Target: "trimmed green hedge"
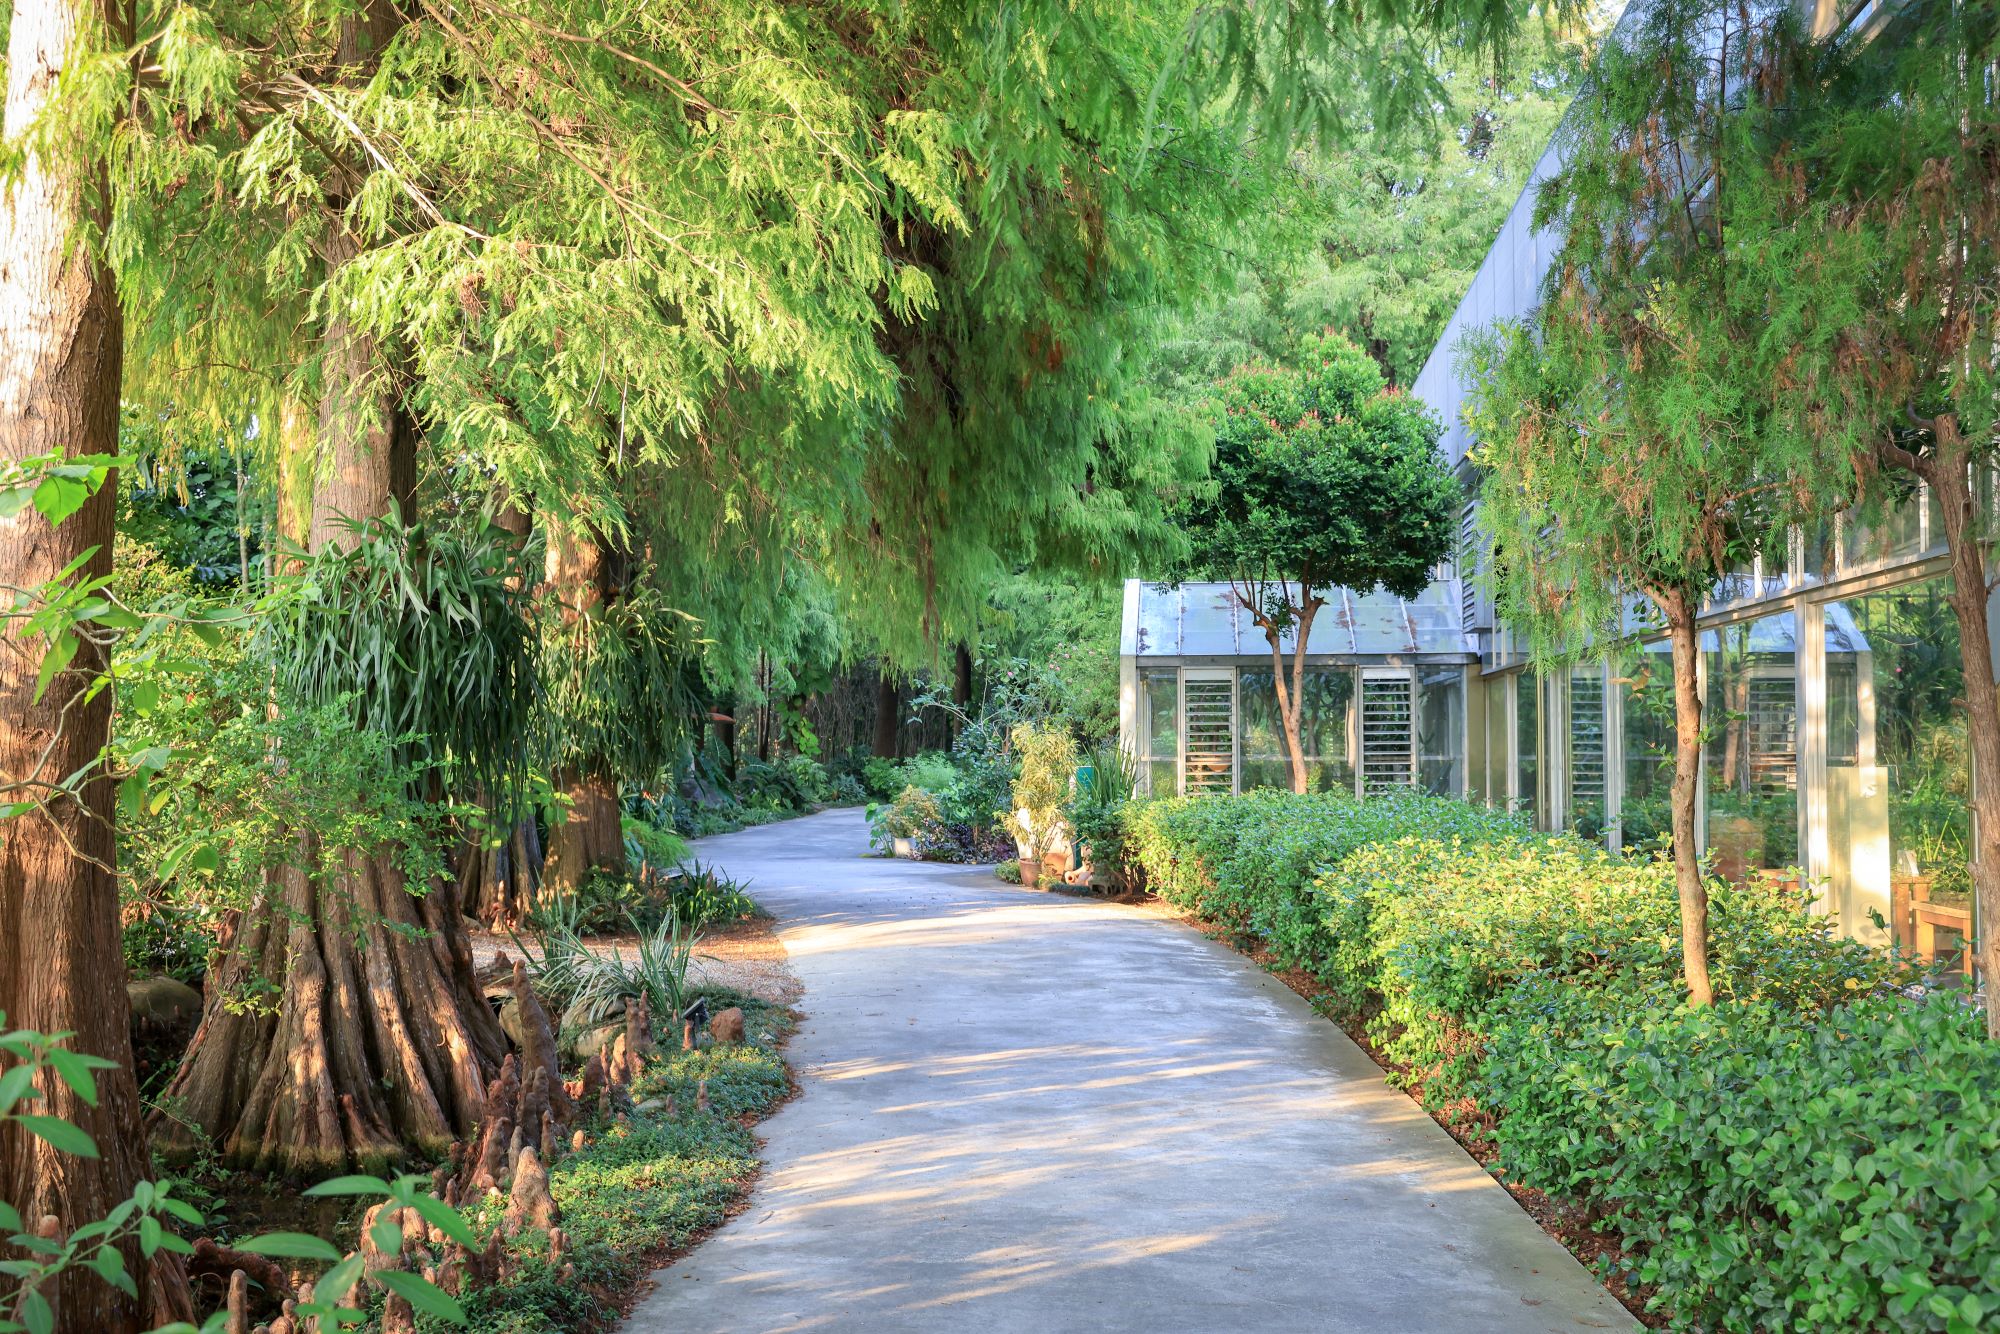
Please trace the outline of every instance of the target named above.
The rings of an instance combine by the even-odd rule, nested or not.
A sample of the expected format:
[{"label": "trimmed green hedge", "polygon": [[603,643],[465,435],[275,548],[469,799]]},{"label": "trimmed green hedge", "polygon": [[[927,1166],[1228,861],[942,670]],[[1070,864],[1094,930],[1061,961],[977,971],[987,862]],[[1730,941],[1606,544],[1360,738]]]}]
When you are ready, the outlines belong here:
[{"label": "trimmed green hedge", "polygon": [[1915,1005],[1894,989],[1900,977],[1885,957],[1833,934],[1800,893],[1773,882],[1711,886],[1711,963],[1719,1004],[1704,1011],[1682,1005],[1678,905],[1670,865],[1609,854],[1572,836],[1532,834],[1515,821],[1457,801],[1425,797],[1376,800],[1266,793],[1157,802],[1134,814],[1135,849],[1153,887],[1172,901],[1267,942],[1281,962],[1313,973],[1433,1107],[1469,1096],[1493,1118],[1501,1166],[1509,1178],[1580,1206],[1623,1242],[1630,1273],[1676,1328],[1709,1330],[1856,1329],[1968,1331],[2000,1323],[2000,1045],[1984,1041],[1982,1016],[1952,997]]}]

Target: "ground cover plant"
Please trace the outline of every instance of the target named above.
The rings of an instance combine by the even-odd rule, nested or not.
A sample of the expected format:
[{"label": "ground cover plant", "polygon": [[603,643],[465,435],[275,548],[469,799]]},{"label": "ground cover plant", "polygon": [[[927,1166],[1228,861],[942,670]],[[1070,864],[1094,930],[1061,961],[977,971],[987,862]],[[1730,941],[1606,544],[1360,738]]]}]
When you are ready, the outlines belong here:
[{"label": "ground cover plant", "polygon": [[[726,1219],[732,1206],[747,1193],[758,1166],[756,1139],[748,1124],[773,1110],[790,1092],[779,1046],[792,1023],[785,1011],[739,993],[704,988],[712,1012],[731,1005],[744,1008],[746,1042],[687,1051],[666,1050],[633,1085],[634,1110],[620,1120],[586,1127],[587,1147],[562,1157],[550,1172],[550,1191],[561,1215],[570,1275],[548,1259],[545,1238],[531,1241],[509,1279],[475,1293],[465,1301],[466,1328],[482,1334],[529,1334],[552,1329],[587,1331],[609,1328],[619,1304],[635,1281]],[[466,1211],[476,1227],[498,1222],[498,1206],[484,1203]],[[442,1331],[455,1326],[426,1320],[418,1327]]]},{"label": "ground cover plant", "polygon": [[1999,1055],[1983,1040],[1980,1013],[1950,991],[1912,1000],[1909,971],[1892,958],[1833,933],[1802,892],[1776,879],[1710,883],[1713,1007],[1684,1004],[1678,884],[1664,861],[1613,854],[1573,836],[1534,834],[1517,819],[1458,801],[1424,796],[1366,800],[1269,792],[1151,802],[1134,816],[1135,854],[1159,894],[1267,949],[1274,963],[1318,978],[1330,1007],[1379,1050],[1394,1079],[1486,1145],[1507,1181],[1546,1193],[1615,1244],[1600,1262],[1666,1324],[1683,1329],[1845,1328],[1973,1331],[2000,1309]]}]

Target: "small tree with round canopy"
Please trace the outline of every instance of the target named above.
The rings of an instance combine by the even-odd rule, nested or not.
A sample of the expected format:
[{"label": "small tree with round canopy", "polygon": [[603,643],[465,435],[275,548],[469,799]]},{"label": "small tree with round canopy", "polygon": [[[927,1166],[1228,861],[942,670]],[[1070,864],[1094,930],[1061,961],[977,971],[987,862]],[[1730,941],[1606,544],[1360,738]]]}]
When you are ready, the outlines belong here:
[{"label": "small tree with round canopy", "polygon": [[[1294,792],[1311,787],[1301,741],[1304,676],[1312,624],[1330,589],[1344,585],[1365,593],[1379,586],[1401,597],[1416,596],[1448,553],[1459,487],[1435,450],[1440,426],[1419,402],[1387,387],[1380,370],[1366,353],[1338,334],[1306,337],[1295,369],[1247,367],[1226,380],[1210,486],[1185,498],[1176,515],[1189,547],[1179,577],[1225,579],[1268,642]],[[1288,679],[1283,640],[1294,636]]]}]

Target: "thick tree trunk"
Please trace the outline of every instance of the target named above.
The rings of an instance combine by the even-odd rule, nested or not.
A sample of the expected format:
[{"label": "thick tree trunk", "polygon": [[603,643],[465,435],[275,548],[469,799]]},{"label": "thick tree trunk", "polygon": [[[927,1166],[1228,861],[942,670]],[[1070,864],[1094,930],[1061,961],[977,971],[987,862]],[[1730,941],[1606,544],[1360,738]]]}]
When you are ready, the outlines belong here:
[{"label": "thick tree trunk", "polygon": [[[130,1048],[116,880],[112,784],[99,772],[68,792],[48,788],[97,765],[110,737],[112,696],[92,690],[105,665],[100,650],[86,642],[36,699],[38,674],[47,643],[23,637],[10,622],[0,637],[0,779],[6,801],[35,800],[40,807],[0,824],[0,1006],[9,1027],[71,1033],[70,1048],[119,1062],[98,1075],[98,1103],[92,1107],[51,1074],[42,1078],[33,1112],[60,1117],[90,1134],[101,1155],[91,1159],[58,1152],[14,1123],[0,1128],[0,1195],[33,1225],[51,1215],[64,1235],[111,1212],[146,1173],[148,1161]],[[28,155],[0,201],[0,459],[117,452],[123,320],[110,275],[91,253],[81,231],[88,211],[100,211],[108,189],[104,168]],[[19,144],[47,102],[66,60],[103,17],[73,0],[23,0],[11,9],[4,129],[9,144]],[[110,572],[117,483],[114,478],[61,525],[52,526],[31,507],[0,523],[0,582],[33,590],[94,549],[75,579],[95,578]],[[132,1246],[124,1256],[139,1293],[130,1298],[81,1266],[66,1273],[53,1294],[68,1328],[115,1332],[140,1329],[190,1312],[184,1276],[171,1256],[149,1265]]]},{"label": "thick tree trunk", "polygon": [[551,812],[542,893],[548,896],[576,893],[593,870],[621,878],[628,870],[621,824],[621,807],[616,781],[602,775],[565,772],[557,774],[557,788],[568,797],[568,809]]},{"label": "thick tree trunk", "polygon": [[[627,874],[617,777],[598,763],[560,769],[555,776],[555,786],[568,800],[567,809],[550,810],[542,893],[548,895],[575,893],[594,869],[619,878]],[[610,565],[604,543],[593,534],[570,525],[549,524],[547,530],[546,580],[560,601],[563,616],[569,621],[597,614],[612,594]]]},{"label": "thick tree trunk", "polygon": [[1922,469],[1942,518],[1951,559],[1950,604],[1957,618],[1973,774],[1971,807],[1976,841],[1970,868],[1977,904],[1979,966],[1985,984],[1987,1036],[2000,1041],[2000,690],[1993,671],[1984,548],[1977,531],[1975,503],[1968,481],[1966,452],[1954,418],[1946,417],[1937,421],[1938,454],[1934,465]]},{"label": "thick tree trunk", "polygon": [[[194,1126],[219,1146],[227,1159],[299,1175],[435,1155],[454,1138],[471,1134],[483,1113],[484,1089],[507,1045],[476,981],[454,886],[439,883],[413,895],[390,847],[346,856],[332,873],[283,868],[271,872],[263,899],[237,916],[226,956],[209,986],[205,1015],[168,1093],[183,1107],[181,1119],[158,1127],[163,1148],[192,1151]],[[313,548],[351,543],[353,522],[378,517],[406,497],[414,474],[415,427],[404,410],[384,348],[336,313],[324,333],[326,397],[321,406],[322,447],[333,456],[333,482],[315,492],[308,533]],[[330,276],[359,249],[336,215],[324,248]],[[317,865],[319,850],[302,834],[296,857],[299,868]],[[275,1014],[239,1006],[244,996],[277,996]],[[360,40],[351,32],[343,37],[343,53]]]},{"label": "thick tree trunk", "polygon": [[1702,705],[1698,685],[1698,638],[1695,601],[1685,592],[1677,590],[1656,598],[1666,617],[1671,642],[1676,725],[1675,765],[1670,790],[1672,850],[1680,908],[1684,971],[1691,1005],[1707,1005],[1713,1001],[1708,962],[1707,894],[1701,870],[1695,832],[1702,721]]},{"label": "thick tree trunk", "polygon": [[[455,901],[441,890],[413,897],[391,856],[351,854],[338,874],[319,876],[289,868],[273,875],[268,892],[278,900],[242,914],[189,1053],[170,1091],[185,1121],[209,1131],[227,1160],[292,1174],[318,1176],[348,1168],[377,1169],[410,1156],[432,1157],[474,1129],[483,1109],[484,1087],[505,1044],[479,990]],[[230,1009],[225,998],[261,994],[278,996],[277,1013]],[[161,1128],[167,1145],[191,1148],[186,1132],[171,1124]]]},{"label": "thick tree trunk", "polygon": [[461,838],[454,859],[459,904],[465,915],[494,929],[521,924],[535,905],[541,882],[544,857],[536,821],[531,817],[517,821],[498,839],[490,828],[467,829]]}]

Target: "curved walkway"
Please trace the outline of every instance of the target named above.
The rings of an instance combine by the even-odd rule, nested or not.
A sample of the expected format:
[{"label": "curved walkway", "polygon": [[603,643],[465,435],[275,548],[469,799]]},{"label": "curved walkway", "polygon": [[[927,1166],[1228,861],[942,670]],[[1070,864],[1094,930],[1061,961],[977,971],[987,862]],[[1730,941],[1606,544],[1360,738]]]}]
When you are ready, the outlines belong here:
[{"label": "curved walkway", "polygon": [[1620,1306],[1438,1127],[1397,1091],[1339,1029],[1254,965],[1187,928],[1129,908],[1021,891],[978,869],[867,859],[861,815],[838,811],[703,841],[701,855],[754,882],[806,987],[806,1019],[790,1050],[803,1095],[766,1122],[767,1169],[746,1211],[658,1279],[629,1324],[639,1334],[784,1330],[1120,1330],[1563,1331],[1638,1328]]}]

